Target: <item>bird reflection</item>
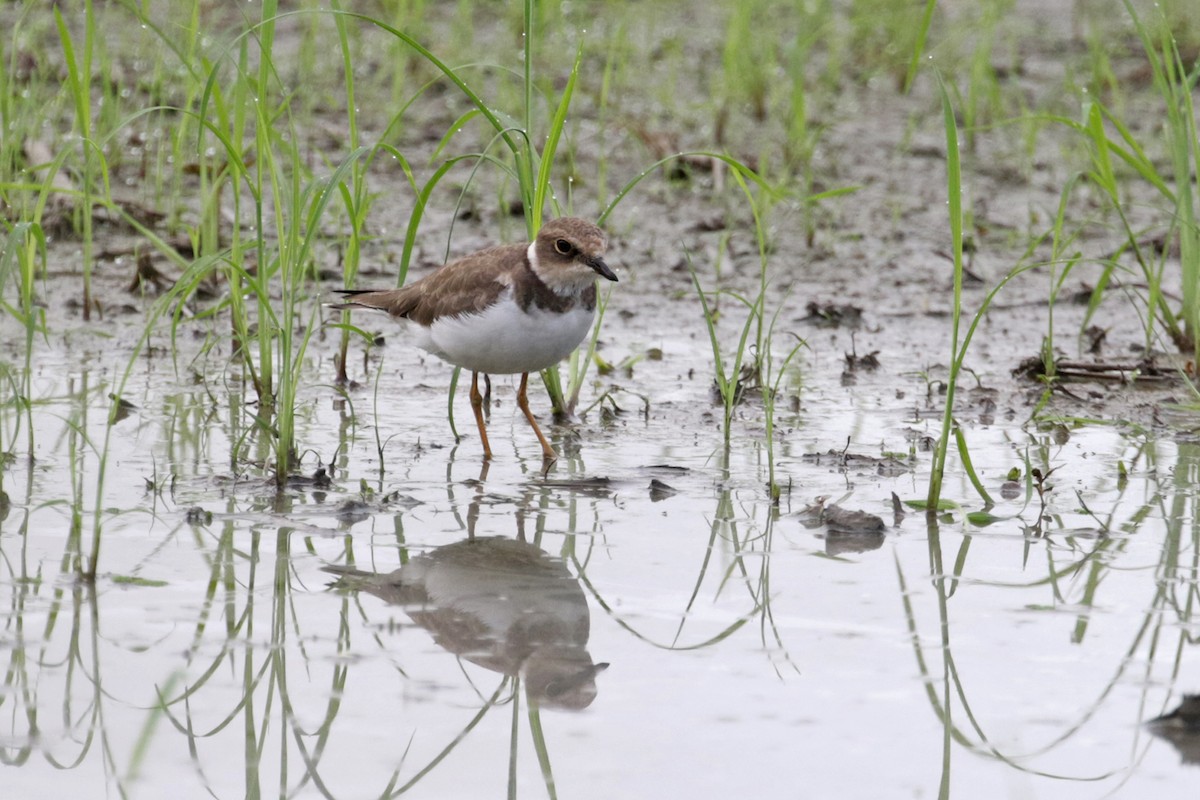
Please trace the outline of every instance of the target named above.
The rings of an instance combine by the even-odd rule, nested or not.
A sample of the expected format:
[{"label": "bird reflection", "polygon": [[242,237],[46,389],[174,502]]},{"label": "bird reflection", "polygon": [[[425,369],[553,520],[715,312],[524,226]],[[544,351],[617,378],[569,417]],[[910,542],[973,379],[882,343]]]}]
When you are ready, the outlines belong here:
[{"label": "bird reflection", "polygon": [[331,564],[324,569],[340,576],[337,586],[374,595],[390,604],[401,605],[414,622],[430,631],[436,643],[450,652],[480,666],[508,676],[523,676],[529,702],[548,707],[576,710],[586,708],[596,697],[595,675],[609,665],[594,663],[587,649],[590,621],[585,595],[563,561],[526,542],[500,537],[473,537],[418,556],[391,573],[375,573]]},{"label": "bird reflection", "polygon": [[1146,723],[1149,730],[1155,735],[1170,742],[1180,754],[1183,764],[1200,764],[1200,695],[1185,695],[1179,707],[1172,711]]}]

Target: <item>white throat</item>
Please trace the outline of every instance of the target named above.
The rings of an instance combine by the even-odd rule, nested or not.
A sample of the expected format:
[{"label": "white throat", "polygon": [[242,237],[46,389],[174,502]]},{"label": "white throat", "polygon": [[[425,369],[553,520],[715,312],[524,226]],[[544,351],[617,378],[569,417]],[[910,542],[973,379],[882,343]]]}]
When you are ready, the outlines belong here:
[{"label": "white throat", "polygon": [[527,259],[534,273],[540,275],[537,253],[537,244],[536,241],[531,242],[527,250]]}]

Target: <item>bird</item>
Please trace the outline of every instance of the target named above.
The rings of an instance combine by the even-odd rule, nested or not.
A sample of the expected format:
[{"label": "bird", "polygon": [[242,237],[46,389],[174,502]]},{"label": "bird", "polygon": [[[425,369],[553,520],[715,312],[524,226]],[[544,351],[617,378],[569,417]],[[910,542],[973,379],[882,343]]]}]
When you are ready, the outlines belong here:
[{"label": "bird", "polygon": [[470,400],[487,463],[493,458],[483,415],[483,397],[478,388],[478,375],[521,374],[516,402],[539,440],[547,466],[557,459],[557,453],[541,431],[528,405],[527,386],[529,373],[549,368],[568,356],[578,347],[592,327],[597,299],[596,277],[616,282],[618,277],[604,260],[608,238],[597,225],[577,217],[562,217],[545,222],[532,242],[489,247],[451,261],[429,275],[401,288],[382,290],[360,289],[339,291],[346,299],[331,306],[338,309],[376,309],[407,322],[418,347],[457,367],[472,371]]}]

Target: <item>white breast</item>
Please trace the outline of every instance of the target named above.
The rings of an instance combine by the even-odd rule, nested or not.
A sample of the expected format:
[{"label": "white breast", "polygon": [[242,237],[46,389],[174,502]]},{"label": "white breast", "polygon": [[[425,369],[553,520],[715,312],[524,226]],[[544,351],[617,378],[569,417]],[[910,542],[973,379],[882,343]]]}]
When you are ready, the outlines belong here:
[{"label": "white breast", "polygon": [[416,344],[446,361],[469,370],[493,374],[510,374],[539,371],[555,364],[568,356],[584,339],[592,325],[593,311],[577,306],[566,312],[551,312],[531,306],[524,312],[513,299],[509,289],[493,306],[478,314],[437,319],[429,328],[419,328]]}]

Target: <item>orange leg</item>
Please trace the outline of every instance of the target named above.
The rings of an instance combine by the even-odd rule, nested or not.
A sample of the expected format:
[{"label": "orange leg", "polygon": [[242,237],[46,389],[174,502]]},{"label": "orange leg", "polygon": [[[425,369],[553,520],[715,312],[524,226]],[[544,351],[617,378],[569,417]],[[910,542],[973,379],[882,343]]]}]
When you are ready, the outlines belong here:
[{"label": "orange leg", "polygon": [[533,429],[543,449],[544,458],[548,463],[557,460],[557,454],[541,431],[529,407],[527,396],[528,373],[522,373],[517,399],[517,404]]},{"label": "orange leg", "polygon": [[472,372],[472,380],[470,392],[470,401],[480,435],[486,461],[492,459],[492,454],[486,431],[483,412],[483,398],[479,391],[478,384],[478,372]]}]

